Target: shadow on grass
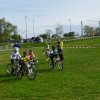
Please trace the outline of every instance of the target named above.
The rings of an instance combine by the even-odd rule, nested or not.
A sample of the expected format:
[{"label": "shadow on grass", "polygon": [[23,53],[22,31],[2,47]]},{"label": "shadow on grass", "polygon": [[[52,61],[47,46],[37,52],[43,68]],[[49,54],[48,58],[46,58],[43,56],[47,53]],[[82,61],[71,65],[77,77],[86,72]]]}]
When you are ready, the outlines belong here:
[{"label": "shadow on grass", "polygon": [[58,71],[54,69],[52,70],[49,68],[45,68],[43,69],[38,69],[38,73],[46,73],[50,72],[51,73],[56,71]]},{"label": "shadow on grass", "polygon": [[36,64],[39,65],[43,65],[47,63],[48,63],[48,62],[44,60],[45,61],[41,60],[43,61],[38,60],[40,61]]},{"label": "shadow on grass", "polygon": [[52,71],[48,69],[40,69],[39,68],[38,73],[50,72]]},{"label": "shadow on grass", "polygon": [[13,75],[4,74],[0,74],[0,83],[10,83],[20,80],[17,78]]}]

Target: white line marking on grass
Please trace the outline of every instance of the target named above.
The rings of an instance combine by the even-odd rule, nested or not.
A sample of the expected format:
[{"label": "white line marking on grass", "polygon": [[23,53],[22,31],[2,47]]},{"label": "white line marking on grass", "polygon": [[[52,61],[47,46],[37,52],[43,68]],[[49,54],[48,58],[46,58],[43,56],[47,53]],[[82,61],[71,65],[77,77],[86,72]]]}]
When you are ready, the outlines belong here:
[{"label": "white line marking on grass", "polygon": [[69,46],[71,47],[68,46],[63,48],[82,48],[86,49],[91,48],[89,49],[96,48],[100,48],[100,47],[88,46],[71,46],[73,47]]}]

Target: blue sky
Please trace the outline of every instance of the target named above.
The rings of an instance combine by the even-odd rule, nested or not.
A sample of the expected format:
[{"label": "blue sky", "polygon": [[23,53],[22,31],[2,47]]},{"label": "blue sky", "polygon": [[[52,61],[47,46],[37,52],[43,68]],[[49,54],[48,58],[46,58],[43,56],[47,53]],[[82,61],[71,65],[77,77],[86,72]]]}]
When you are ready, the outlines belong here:
[{"label": "blue sky", "polygon": [[18,30],[20,34],[24,37],[25,37],[25,29],[26,31],[25,22],[25,16],[27,16],[27,23],[28,37],[31,37],[33,32],[33,19],[34,21],[34,32],[37,33],[43,33],[47,30],[45,29],[50,29],[54,31],[52,32],[55,32],[55,28],[57,25],[59,23],[64,26],[64,30],[65,32],[69,32],[69,23],[68,19],[71,19],[72,30],[76,32],[80,32],[80,21],[82,20],[84,25],[91,25],[98,26],[98,23],[94,22],[90,22],[86,20],[94,20],[99,21],[100,19],[100,0],[0,0],[0,18],[5,17],[7,21],[11,22],[13,24],[18,26]]}]

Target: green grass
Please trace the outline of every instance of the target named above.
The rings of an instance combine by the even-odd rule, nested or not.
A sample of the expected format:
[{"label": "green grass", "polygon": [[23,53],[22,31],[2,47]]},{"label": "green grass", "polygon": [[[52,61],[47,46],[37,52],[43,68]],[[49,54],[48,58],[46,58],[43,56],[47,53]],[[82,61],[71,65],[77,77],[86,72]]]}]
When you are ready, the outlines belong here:
[{"label": "green grass", "polygon": [[100,48],[100,38],[95,38],[91,39],[92,38],[88,39],[84,39],[80,40],[81,39],[76,40],[72,40],[64,42],[65,46],[67,45],[68,46],[73,46],[74,45],[79,46],[77,45],[82,46],[99,46]]},{"label": "green grass", "polygon": [[[34,52],[38,58],[39,61],[38,66],[39,71],[35,80],[28,80],[25,75],[21,80],[19,80],[14,76],[10,76],[6,75],[6,66],[9,61],[9,55],[11,51],[5,52],[0,52],[0,100],[100,100],[100,48],[95,48],[91,49],[91,48],[86,49],[84,48],[75,49],[68,48],[64,48],[64,67],[63,71],[58,71],[58,70],[57,66],[52,72],[48,67],[48,65],[47,63],[42,56],[42,48],[34,48]],[[81,39],[78,43],[74,43],[74,41],[70,42],[72,44],[79,44],[83,45],[83,39],[81,42]],[[95,43],[99,45],[100,41],[99,40],[92,40],[95,41],[99,41]],[[90,43],[92,46],[91,42]]]}]

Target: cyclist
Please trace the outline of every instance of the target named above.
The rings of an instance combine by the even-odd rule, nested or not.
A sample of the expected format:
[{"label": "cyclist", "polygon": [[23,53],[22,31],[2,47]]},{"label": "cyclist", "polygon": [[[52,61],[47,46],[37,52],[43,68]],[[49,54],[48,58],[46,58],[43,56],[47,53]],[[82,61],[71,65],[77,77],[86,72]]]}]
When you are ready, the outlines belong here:
[{"label": "cyclist", "polygon": [[57,46],[58,50],[58,54],[60,58],[61,62],[62,61],[64,60],[63,53],[63,42],[59,37],[58,39]]},{"label": "cyclist", "polygon": [[22,70],[25,66],[26,67],[28,71],[28,75],[30,75],[30,66],[29,61],[34,59],[35,55],[33,54],[31,50],[28,51],[30,52],[25,51],[24,53],[23,51],[23,56],[22,56],[20,61],[19,59],[19,65],[18,72],[21,68]]},{"label": "cyclist", "polygon": [[54,67],[54,58],[56,57],[57,59],[57,49],[56,51],[55,46],[52,46],[52,51],[51,51],[49,56],[52,63],[52,67]]},{"label": "cyclist", "polygon": [[38,63],[38,61],[36,57],[32,50],[29,50],[28,55],[28,56],[31,61],[32,59],[34,63],[36,60],[37,60]]},{"label": "cyclist", "polygon": [[26,66],[26,62],[29,61],[28,52],[26,51],[24,51],[22,56],[20,60],[19,59],[19,64],[20,66],[18,67],[22,67]]},{"label": "cyclist", "polygon": [[45,41],[44,49],[43,50],[43,54],[47,59],[47,61],[50,53],[50,47],[47,41]]},{"label": "cyclist", "polygon": [[16,51],[19,52],[19,48],[21,48],[21,47],[16,41],[14,45],[13,44],[13,49],[14,49],[18,50]]},{"label": "cyclist", "polygon": [[12,74],[14,70],[14,66],[16,60],[17,63],[20,58],[21,58],[21,54],[20,56],[19,51],[18,53],[16,49],[14,49],[14,50],[10,56],[12,67]]}]

